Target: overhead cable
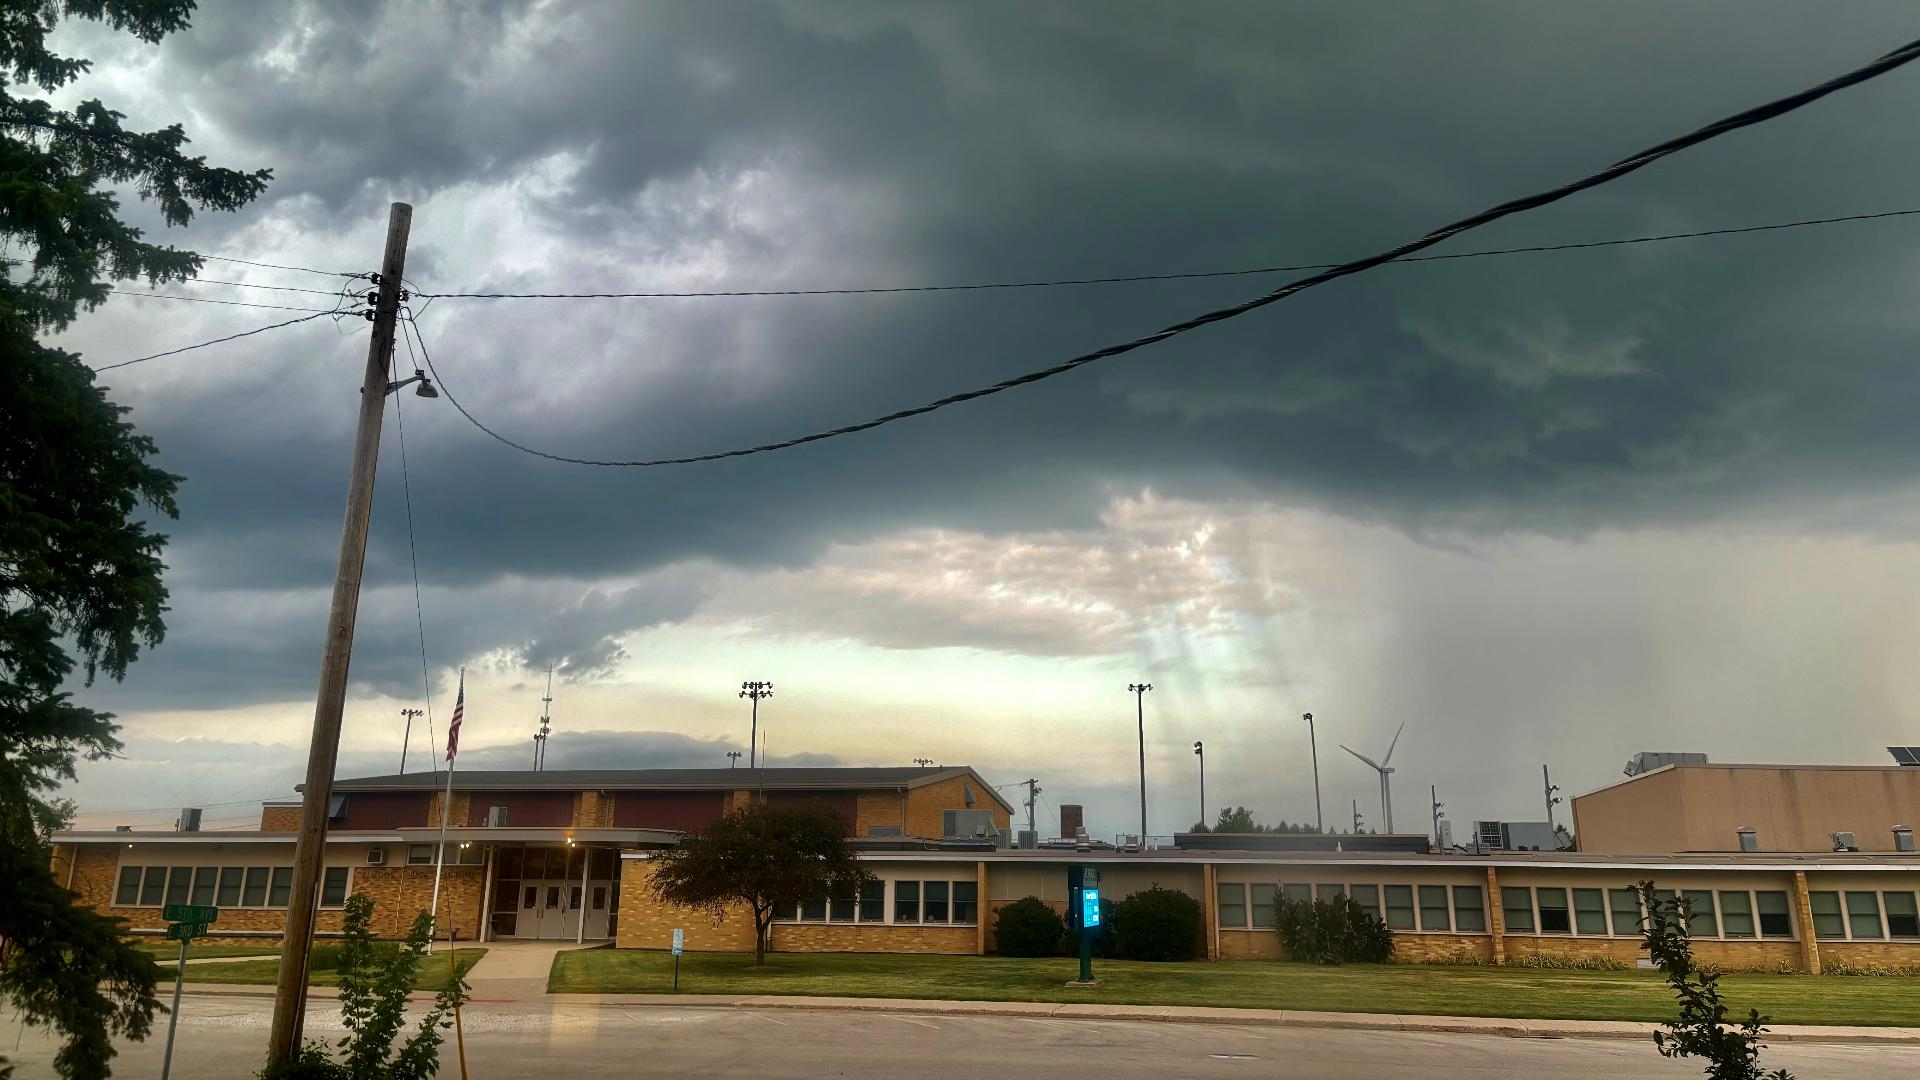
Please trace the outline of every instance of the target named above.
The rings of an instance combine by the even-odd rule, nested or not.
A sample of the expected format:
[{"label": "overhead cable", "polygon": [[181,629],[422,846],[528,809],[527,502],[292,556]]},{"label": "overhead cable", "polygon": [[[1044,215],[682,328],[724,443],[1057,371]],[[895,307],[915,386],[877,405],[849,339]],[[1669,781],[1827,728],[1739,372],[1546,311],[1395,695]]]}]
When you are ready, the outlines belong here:
[{"label": "overhead cable", "polygon": [[[424,299],[595,299],[773,297],[859,295],[1021,289],[1251,276],[1274,273],[1332,269],[1342,264],[1323,263],[1282,265],[1226,270],[952,284],[800,289],[605,292],[585,293],[509,293],[505,292],[415,293]],[[1541,253],[1634,245],[1920,215],[1920,208],[1889,211],[1596,241],[1547,244],[1414,257],[1394,260],[1401,263],[1436,262],[1530,253]]]},{"label": "overhead cable", "polygon": [[443,394],[469,422],[494,439],[522,452],[557,462],[601,466],[646,467],[695,463],[766,453],[859,432],[1045,380],[1100,360],[1125,353],[1279,302],[1317,285],[1370,270],[1504,217],[1535,209],[1619,178],[1673,154],[1719,136],[1790,112],[1839,90],[1872,79],[1920,57],[1920,41],[1908,43],[1858,69],[1799,92],[1716,121],[1690,133],[1647,148],[1593,174],[1536,194],[1508,201],[1380,253],[1323,270],[1236,305],[1219,309],[1171,325],[1154,333],[1090,352],[1042,369],[853,424],[770,443],[724,451],[678,457],[630,460],[591,459],[551,453],[525,446],[493,431],[461,405],[433,364],[411,316],[407,319],[421,345],[423,358]]},{"label": "overhead cable", "polygon": [[116,297],[126,297],[144,299],[155,299],[263,309],[311,312],[326,314],[334,313],[337,309],[333,308],[322,309],[308,306],[297,306],[186,296],[168,293],[142,292],[127,290],[113,290],[112,295]]},{"label": "overhead cable", "polygon": [[336,314],[330,310],[321,310],[310,314],[214,339],[129,360],[106,365],[91,369],[97,373],[121,368],[151,360],[196,350]]}]

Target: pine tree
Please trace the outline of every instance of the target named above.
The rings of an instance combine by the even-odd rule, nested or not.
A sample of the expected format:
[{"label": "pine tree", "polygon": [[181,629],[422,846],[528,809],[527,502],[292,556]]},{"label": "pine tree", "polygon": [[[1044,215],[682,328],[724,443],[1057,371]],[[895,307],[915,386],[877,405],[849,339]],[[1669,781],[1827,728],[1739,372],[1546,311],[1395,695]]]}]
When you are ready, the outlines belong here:
[{"label": "pine tree", "polygon": [[168,225],[184,225],[196,209],[234,210],[261,194],[270,175],[215,168],[182,152],[188,138],[178,124],[155,132],[130,131],[97,99],[67,109],[7,92],[20,83],[50,94],[88,72],[89,61],[51,52],[46,36],[67,16],[99,21],[151,44],[189,24],[190,0],[0,0],[0,492],[0,941],[0,992],[28,1023],[51,1026],[67,1037],[54,1063],[62,1077],[108,1076],[112,1036],[143,1038],[156,1008],[154,963],[122,938],[120,923],[80,906],[53,875],[44,841],[64,812],[52,793],[74,774],[75,760],[104,758],[120,748],[112,715],[77,704],[62,687],[78,667],[89,685],[100,672],[120,680],[142,646],[156,646],[164,633],[163,537],[142,523],[143,512],[177,516],[174,493],[180,480],[150,463],[156,446],[135,431],[77,355],[39,341],[106,300],[116,279],[144,279],[155,284],[193,277],[201,265],[196,254],[153,245],[120,219],[114,185],[128,186],[156,204]]}]

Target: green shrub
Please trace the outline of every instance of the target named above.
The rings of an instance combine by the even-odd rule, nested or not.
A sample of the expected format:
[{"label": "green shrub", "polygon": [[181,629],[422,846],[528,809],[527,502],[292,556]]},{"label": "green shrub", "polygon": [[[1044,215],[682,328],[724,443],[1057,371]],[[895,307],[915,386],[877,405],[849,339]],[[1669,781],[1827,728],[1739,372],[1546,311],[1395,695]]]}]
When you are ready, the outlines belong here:
[{"label": "green shrub", "polygon": [[994,931],[998,955],[1010,957],[1043,957],[1056,955],[1060,948],[1066,929],[1064,920],[1051,906],[1036,897],[1029,896],[1001,907],[996,914]]},{"label": "green shrub", "polygon": [[1341,896],[1332,900],[1282,901],[1275,906],[1275,927],[1287,956],[1296,961],[1329,965],[1351,962],[1384,963],[1392,956],[1393,934],[1378,917],[1348,897]]},{"label": "green shrub", "polygon": [[[337,971],[344,946],[340,942],[314,945],[310,952],[309,970],[318,972],[327,971]],[[377,963],[391,963],[401,952],[401,943],[393,941],[374,941],[369,946],[372,959]]]},{"label": "green shrub", "polygon": [[1122,957],[1133,960],[1161,962],[1190,960],[1195,954],[1202,934],[1203,914],[1199,902],[1184,892],[1155,885],[1148,890],[1135,893],[1114,905],[1110,919],[1114,943]]},{"label": "green shrub", "polygon": [[352,1080],[351,1074],[345,1066],[334,1062],[329,1058],[324,1044],[317,1042],[307,1042],[297,1056],[271,1065],[258,1074],[259,1080]]},{"label": "green shrub", "polygon": [[1841,960],[1831,960],[1823,962],[1822,973],[1839,976],[1884,977],[1904,977],[1920,975],[1920,966],[1904,965],[1856,964]]}]

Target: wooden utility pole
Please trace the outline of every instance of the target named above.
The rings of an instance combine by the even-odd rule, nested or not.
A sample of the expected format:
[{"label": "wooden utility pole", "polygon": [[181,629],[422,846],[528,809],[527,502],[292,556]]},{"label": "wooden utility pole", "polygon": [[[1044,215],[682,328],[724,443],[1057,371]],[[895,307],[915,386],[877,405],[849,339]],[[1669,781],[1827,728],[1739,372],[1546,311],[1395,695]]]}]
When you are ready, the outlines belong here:
[{"label": "wooden utility pole", "polygon": [[293,880],[270,1033],[269,1063],[293,1058],[301,1048],[308,965],[318,899],[332,782],[336,764],[384,412],[412,210],[407,203],[393,203],[377,291],[371,338],[359,398],[359,412],[342,539],[324,645],[323,662],[297,839]]}]

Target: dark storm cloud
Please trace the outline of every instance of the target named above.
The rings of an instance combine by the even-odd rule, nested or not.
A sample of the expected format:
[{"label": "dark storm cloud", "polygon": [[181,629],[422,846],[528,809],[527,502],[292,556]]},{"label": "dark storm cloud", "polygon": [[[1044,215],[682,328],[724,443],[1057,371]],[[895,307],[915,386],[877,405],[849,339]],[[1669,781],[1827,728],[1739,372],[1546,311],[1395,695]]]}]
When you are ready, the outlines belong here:
[{"label": "dark storm cloud", "polygon": [[[417,202],[411,274],[422,288],[855,285],[1210,268],[1351,257],[1495,201],[1584,172],[1691,125],[1824,78],[1912,35],[1905,6],[1849,7],[1848,17],[1791,5],[1409,7],[615,4],[603,5],[214,5],[161,50],[139,118],[191,114],[202,149],[278,170],[270,196],[231,222],[209,219],[181,241],[281,245],[328,266],[368,263],[388,198]],[[589,584],[695,560],[749,567],[804,565],[827,546],[913,525],[1006,530],[1089,525],[1114,490],[1294,497],[1412,529],[1547,531],[1797,511],[1904,490],[1916,450],[1907,221],[1654,247],[1390,268],[1078,375],[857,438],[743,462],[637,474],[553,465],[485,441],[446,406],[407,399],[416,532],[445,658],[501,647],[593,668],[615,661],[618,631],[685,616],[700,596],[691,583],[590,597]],[[842,423],[1040,365],[1272,286],[1227,282],[938,296],[493,305],[440,300],[421,320],[437,362],[462,400],[514,437],[573,454],[633,456],[715,449]],[[129,369],[112,377],[188,484],[175,540],[175,638],[135,678],[210,698],[305,684],[336,543],[358,349],[306,326],[259,342],[249,368],[197,353],[205,378]],[[1903,72],[1591,194],[1457,242],[1457,247],[1588,239],[1907,206],[1920,154],[1905,135],[1920,74]],[[409,566],[390,432],[367,580],[398,589]],[[375,659],[355,663],[376,686],[401,677],[412,631],[410,594],[360,622]],[[134,313],[141,335],[185,341],[238,317]],[[529,598],[506,581],[571,582]],[[461,591],[513,599],[467,611]]]}]

